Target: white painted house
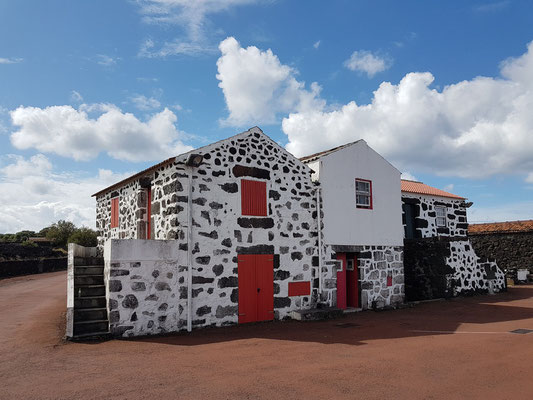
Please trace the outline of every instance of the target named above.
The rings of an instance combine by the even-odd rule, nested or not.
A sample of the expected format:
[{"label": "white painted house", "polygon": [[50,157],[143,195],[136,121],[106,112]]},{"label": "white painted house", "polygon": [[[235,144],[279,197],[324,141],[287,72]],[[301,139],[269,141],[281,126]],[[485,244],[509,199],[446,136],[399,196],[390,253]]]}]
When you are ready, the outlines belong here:
[{"label": "white painted house", "polygon": [[340,308],[377,308],[399,305],[404,299],[403,248],[401,185],[400,172],[367,144],[363,139],[326,151],[301,158],[314,172],[311,178],[320,183],[320,189],[323,214],[322,257],[326,264],[330,259],[340,261],[337,277],[336,305]]}]

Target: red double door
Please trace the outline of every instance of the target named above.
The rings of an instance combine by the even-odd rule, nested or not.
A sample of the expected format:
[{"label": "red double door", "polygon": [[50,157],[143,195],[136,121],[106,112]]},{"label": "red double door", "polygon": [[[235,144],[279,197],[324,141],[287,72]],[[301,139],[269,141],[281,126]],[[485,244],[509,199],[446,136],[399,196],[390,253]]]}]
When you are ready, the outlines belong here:
[{"label": "red double door", "polygon": [[273,320],[274,316],[273,303],[273,255],[238,255],[238,286],[239,290],[238,295],[239,323],[244,323],[269,320]]},{"label": "red double door", "polygon": [[337,271],[337,306],[339,309],[354,308],[359,308],[359,280],[356,254],[352,253],[337,253],[336,258],[341,261],[342,265],[341,269]]}]

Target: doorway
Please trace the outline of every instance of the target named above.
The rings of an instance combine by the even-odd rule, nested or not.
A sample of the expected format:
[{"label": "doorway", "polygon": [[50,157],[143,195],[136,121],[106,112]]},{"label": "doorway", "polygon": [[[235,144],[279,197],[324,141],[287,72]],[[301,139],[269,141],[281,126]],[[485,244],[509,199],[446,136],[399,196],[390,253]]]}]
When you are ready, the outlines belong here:
[{"label": "doorway", "polygon": [[273,287],[273,254],[260,254],[258,255],[238,255],[238,323],[244,323],[270,320],[274,320]]},{"label": "doorway", "polygon": [[337,272],[337,308],[341,309],[352,308],[360,308],[360,283],[358,270],[357,257],[357,253],[337,253],[336,258],[341,261],[341,267]]},{"label": "doorway", "polygon": [[414,239],[416,232],[415,220],[416,216],[416,209],[417,205],[408,203],[404,203],[403,208],[405,219],[405,227],[404,225],[405,233],[405,239]]}]

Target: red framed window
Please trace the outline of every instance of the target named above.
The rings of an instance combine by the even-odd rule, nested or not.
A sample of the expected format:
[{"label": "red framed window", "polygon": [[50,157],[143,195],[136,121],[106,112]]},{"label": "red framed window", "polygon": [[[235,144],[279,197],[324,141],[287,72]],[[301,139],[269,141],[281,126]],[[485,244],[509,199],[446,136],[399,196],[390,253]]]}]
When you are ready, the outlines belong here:
[{"label": "red framed window", "polygon": [[119,197],[116,197],[111,199],[111,228],[114,228],[119,226]]},{"label": "red framed window", "polygon": [[356,208],[371,209],[373,208],[372,189],[372,181],[364,179],[356,178],[355,180]]},{"label": "red framed window", "polygon": [[267,205],[266,182],[261,181],[245,180],[244,178],[241,182],[241,205],[242,215],[257,216],[267,216]]}]

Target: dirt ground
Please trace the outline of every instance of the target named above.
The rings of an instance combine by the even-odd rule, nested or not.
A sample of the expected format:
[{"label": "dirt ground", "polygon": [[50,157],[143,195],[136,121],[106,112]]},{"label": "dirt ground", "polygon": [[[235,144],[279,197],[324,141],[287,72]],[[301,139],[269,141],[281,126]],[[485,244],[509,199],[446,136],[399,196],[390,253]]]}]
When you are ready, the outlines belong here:
[{"label": "dirt ground", "polygon": [[310,399],[533,399],[533,333],[521,334],[509,333],[516,329],[533,329],[533,286],[510,288],[508,293],[419,304],[415,307],[396,311],[355,313],[338,320],[302,323],[294,321],[268,323],[199,330],[186,334],[130,340],[114,340],[96,343],[72,343],[63,341],[66,282],[65,272],[0,280],[0,399],[11,399]]}]

